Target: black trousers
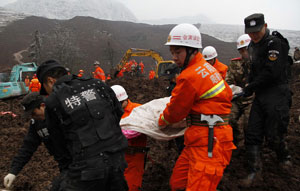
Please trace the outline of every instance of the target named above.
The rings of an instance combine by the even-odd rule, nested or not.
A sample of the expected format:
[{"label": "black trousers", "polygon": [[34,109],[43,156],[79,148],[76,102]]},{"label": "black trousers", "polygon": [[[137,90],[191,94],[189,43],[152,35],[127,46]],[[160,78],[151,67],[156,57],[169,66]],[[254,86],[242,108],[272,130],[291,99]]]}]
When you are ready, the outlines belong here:
[{"label": "black trousers", "polygon": [[288,85],[282,85],[270,88],[269,88],[256,93],[255,98],[252,105],[249,118],[248,127],[245,131],[245,146],[251,146],[255,145],[262,146],[264,139],[265,139],[272,149],[277,149],[283,146],[284,142],[284,139],[286,135],[289,122],[289,111],[291,104],[291,93],[289,89]]},{"label": "black trousers", "polygon": [[[101,153],[94,157],[78,162],[79,163],[73,162],[69,167],[68,173],[66,177],[62,182],[61,191],[127,191],[128,189],[127,183],[125,179],[124,172],[127,165],[125,158],[124,151],[117,153],[111,153],[109,154],[105,153]],[[75,168],[79,168],[78,172],[77,174]]]},{"label": "black trousers", "polygon": [[102,178],[93,180],[85,181],[79,179],[75,179],[68,177],[64,180],[63,186],[61,187],[61,191],[128,191],[128,188],[127,183],[124,176],[124,172],[119,169],[115,169],[111,167],[108,167],[102,170],[106,171],[105,172],[103,177]]},{"label": "black trousers", "polygon": [[52,181],[50,191],[60,191],[61,189],[61,185],[65,178],[66,178],[67,170],[63,170],[58,176],[54,177],[54,179]]}]

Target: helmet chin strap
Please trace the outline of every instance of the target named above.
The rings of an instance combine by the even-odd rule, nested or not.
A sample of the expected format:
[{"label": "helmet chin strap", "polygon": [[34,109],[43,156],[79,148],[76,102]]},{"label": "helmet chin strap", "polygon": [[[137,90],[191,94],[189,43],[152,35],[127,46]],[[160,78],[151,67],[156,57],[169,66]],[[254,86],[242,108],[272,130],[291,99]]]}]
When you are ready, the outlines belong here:
[{"label": "helmet chin strap", "polygon": [[186,56],[183,66],[181,67],[181,71],[183,71],[187,66],[189,62],[191,56],[194,52],[195,51],[194,48],[186,47]]}]

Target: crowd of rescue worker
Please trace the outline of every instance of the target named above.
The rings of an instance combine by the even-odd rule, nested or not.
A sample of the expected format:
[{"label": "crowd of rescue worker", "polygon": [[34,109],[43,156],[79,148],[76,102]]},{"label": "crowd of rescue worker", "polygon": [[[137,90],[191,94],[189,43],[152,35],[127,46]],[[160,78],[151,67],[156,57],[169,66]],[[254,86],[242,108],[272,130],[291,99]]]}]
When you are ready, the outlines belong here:
[{"label": "crowd of rescue worker", "polygon": [[[238,38],[236,47],[241,57],[232,59],[228,66],[219,61],[216,48],[210,45],[206,46],[201,53],[202,45],[200,31],[193,24],[178,24],[170,32],[165,45],[169,46],[170,51],[175,64],[169,65],[166,71],[170,84],[167,90],[171,97],[169,102],[157,121],[158,129],[170,128],[170,124],[186,120],[187,128],[183,137],[176,138],[179,155],[170,178],[171,191],[187,190],[192,191],[216,191],[225,169],[230,163],[232,153],[239,155],[240,149],[245,149],[249,168],[247,176],[237,183],[242,187],[251,187],[262,175],[262,163],[261,158],[264,144],[276,152],[279,168],[292,168],[292,160],[286,140],[292,94],[289,88],[289,45],[287,40],[275,30],[271,35],[263,14],[257,13],[244,18],[245,33]],[[41,143],[44,143],[49,152],[58,163],[60,174],[52,182],[51,191],[94,191],[99,190],[110,191],[141,190],[147,146],[147,136],[138,132],[120,129],[119,121],[129,116],[133,109],[141,105],[130,100],[126,91],[121,85],[107,86],[106,81],[111,79],[110,75],[106,76],[98,61],[94,63],[95,70],[91,77],[80,70],[78,75],[72,75],[69,70],[56,60],[47,60],[38,67],[36,77],[30,81],[26,78],[26,84],[32,92],[24,97],[22,103],[26,114],[32,117],[29,130],[17,155],[13,158],[10,170],[4,179],[4,187],[11,188],[16,177]],[[125,72],[145,74],[143,62],[138,63],[132,60],[119,70],[115,77],[122,77]],[[296,61],[300,59],[299,49],[296,47],[294,57]],[[155,71],[149,71],[149,79],[154,79]]]},{"label": "crowd of rescue worker", "polygon": [[[135,60],[131,60],[125,64],[123,68],[119,69],[118,72],[115,77],[123,77],[124,73],[128,74],[132,76],[141,76],[145,75],[144,70],[144,65],[142,61],[138,64]],[[27,75],[24,80],[25,84],[29,89],[30,92],[39,92],[41,88],[41,85],[35,73],[32,77],[32,79]],[[100,63],[99,61],[95,61],[94,63],[95,71],[93,71],[91,75],[93,78],[102,80],[104,82],[107,80],[111,80],[111,74],[107,74],[106,76],[104,70],[100,67]],[[155,71],[150,69],[148,77],[150,80],[155,78]],[[83,69],[79,69],[77,76],[82,78],[85,74]],[[70,70],[71,69],[67,68],[66,69],[69,75],[71,74]]]}]

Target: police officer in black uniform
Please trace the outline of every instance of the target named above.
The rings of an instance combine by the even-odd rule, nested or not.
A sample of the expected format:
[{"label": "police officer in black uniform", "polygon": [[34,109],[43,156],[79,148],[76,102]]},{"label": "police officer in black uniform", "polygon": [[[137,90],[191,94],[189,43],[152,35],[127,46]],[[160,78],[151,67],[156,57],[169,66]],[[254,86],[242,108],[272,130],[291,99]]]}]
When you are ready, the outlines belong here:
[{"label": "police officer in black uniform", "polygon": [[45,123],[45,117],[44,113],[45,107],[45,101],[44,97],[37,92],[33,92],[25,96],[21,103],[25,111],[25,116],[32,116],[28,132],[23,141],[23,145],[19,150],[17,155],[13,159],[9,173],[4,179],[4,183],[5,187],[10,188],[16,177],[16,176],[28,162],[31,158],[33,154],[37,149],[39,145],[43,142],[46,147],[51,155],[53,155],[58,164],[60,171],[60,175],[56,177],[52,183],[51,191],[58,191],[61,182],[67,169],[71,159],[66,150],[59,149],[55,149],[55,145],[57,142],[49,137],[49,132]]},{"label": "police officer in black uniform", "polygon": [[109,191],[123,191],[128,190],[127,184],[124,175],[124,170],[127,166],[125,159],[125,150],[127,147],[127,141],[120,128],[119,122],[123,113],[121,106],[112,89],[100,80],[88,77],[83,77],[79,78],[74,75],[68,75],[64,67],[54,60],[48,60],[40,65],[37,71],[37,76],[42,85],[41,94],[48,94],[46,101],[46,120],[51,136],[55,136],[56,139],[65,140],[66,144],[61,146],[66,147],[71,154],[72,162],[69,166],[68,172],[62,186],[64,191],[94,191],[98,190]]},{"label": "police officer in black uniform", "polygon": [[288,54],[289,46],[288,41],[278,37],[278,33],[274,32],[271,35],[266,23],[265,23],[263,14],[252,14],[244,19],[245,27],[245,33],[249,34],[251,41],[249,48],[249,53],[252,64],[249,76],[249,84],[244,89],[245,96],[249,96],[255,93],[255,99],[254,99],[250,114],[248,127],[245,132],[245,144],[247,152],[248,164],[250,168],[250,172],[246,178],[241,183],[248,188],[260,174],[261,168],[260,156],[264,139],[266,140],[268,146],[276,152],[279,162],[285,166],[291,165],[290,158],[285,139],[289,122],[289,110],[291,103],[291,93],[288,84],[287,72]]}]

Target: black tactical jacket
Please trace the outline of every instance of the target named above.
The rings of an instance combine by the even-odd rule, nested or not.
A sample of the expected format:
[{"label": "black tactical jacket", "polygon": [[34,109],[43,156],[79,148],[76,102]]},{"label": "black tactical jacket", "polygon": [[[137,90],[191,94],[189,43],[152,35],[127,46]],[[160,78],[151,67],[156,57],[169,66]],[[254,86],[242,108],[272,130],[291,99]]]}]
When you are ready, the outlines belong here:
[{"label": "black tactical jacket", "polygon": [[249,46],[249,51],[250,59],[252,64],[249,76],[249,85],[247,89],[253,92],[259,93],[264,90],[268,88],[288,83],[287,73],[288,53],[288,49],[282,42],[278,37],[273,36],[269,34],[269,30],[267,29],[266,33],[260,42],[256,43],[251,42]]},{"label": "black tactical jacket", "polygon": [[54,148],[55,143],[53,143],[53,141],[49,136],[49,132],[47,127],[45,121],[39,121],[31,120],[30,125],[28,132],[23,141],[23,144],[19,150],[17,155],[13,158],[13,160],[11,164],[10,173],[17,175],[28,162],[31,158],[33,154],[41,143],[44,143],[50,154],[54,156],[55,159],[58,163],[60,171],[67,169],[67,168],[70,163],[70,159],[71,159],[67,152],[61,151],[63,152],[60,152]]},{"label": "black tactical jacket", "polygon": [[[52,93],[46,100],[46,119],[48,123],[51,135],[60,140],[62,147],[66,147],[72,157],[72,163],[69,168],[69,174],[73,174],[77,177],[81,176],[82,180],[91,180],[93,174],[101,173],[108,163],[103,162],[103,156],[110,155],[124,151],[128,144],[127,140],[123,134],[119,125],[120,120],[123,113],[122,107],[117,99],[115,94],[111,88],[101,81],[97,79],[85,77],[79,78],[76,76],[67,75],[60,78],[55,84]],[[118,162],[119,164],[112,165],[124,165]]]}]

